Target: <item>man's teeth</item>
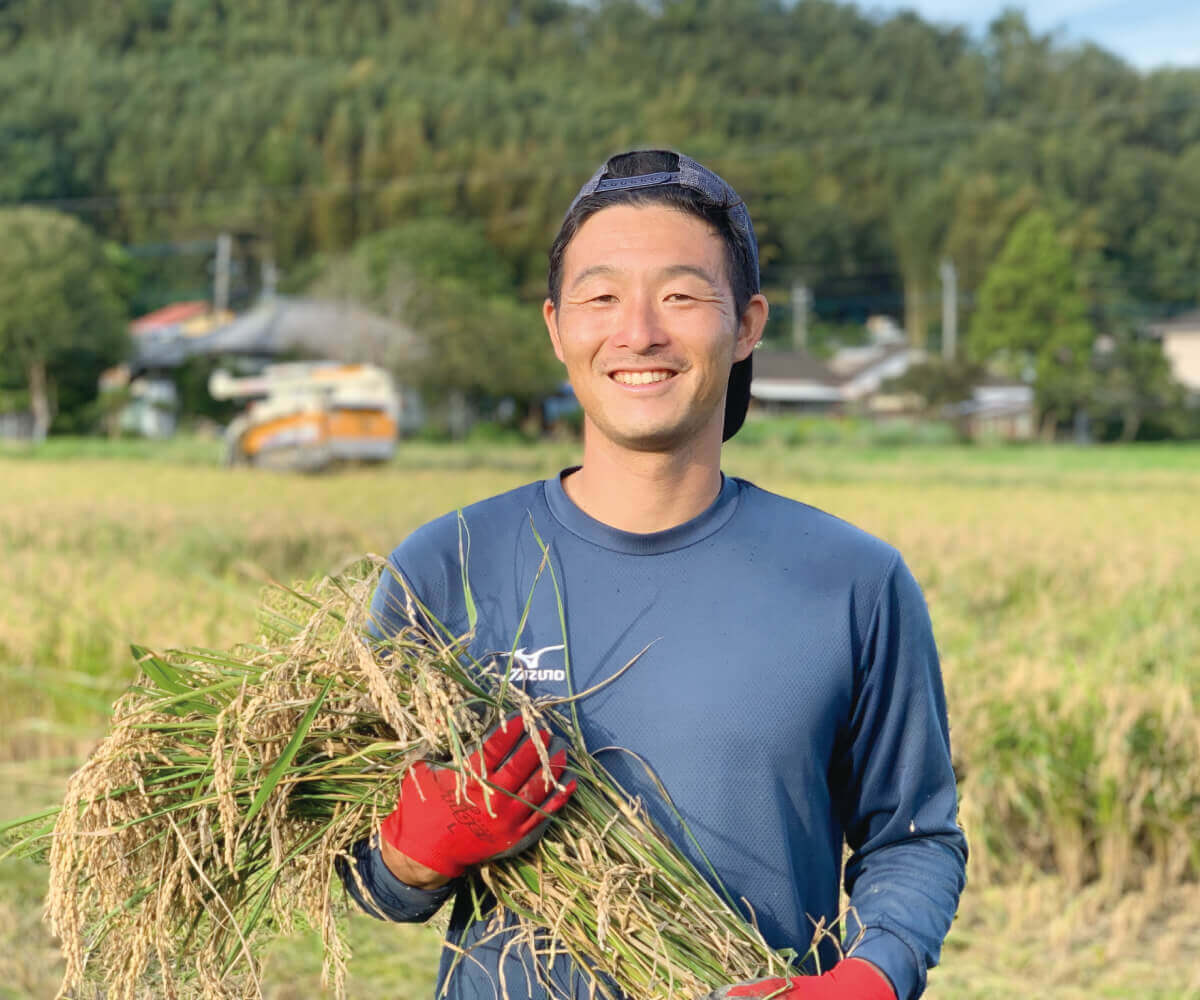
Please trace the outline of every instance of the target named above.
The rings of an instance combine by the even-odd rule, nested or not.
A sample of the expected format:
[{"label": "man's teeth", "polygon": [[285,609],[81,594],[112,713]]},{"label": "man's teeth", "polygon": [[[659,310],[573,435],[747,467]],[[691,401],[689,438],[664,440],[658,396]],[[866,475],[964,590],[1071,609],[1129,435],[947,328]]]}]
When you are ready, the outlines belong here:
[{"label": "man's teeth", "polygon": [[620,383],[628,385],[640,385],[661,382],[671,377],[673,373],[669,371],[617,371],[612,374],[613,378]]}]

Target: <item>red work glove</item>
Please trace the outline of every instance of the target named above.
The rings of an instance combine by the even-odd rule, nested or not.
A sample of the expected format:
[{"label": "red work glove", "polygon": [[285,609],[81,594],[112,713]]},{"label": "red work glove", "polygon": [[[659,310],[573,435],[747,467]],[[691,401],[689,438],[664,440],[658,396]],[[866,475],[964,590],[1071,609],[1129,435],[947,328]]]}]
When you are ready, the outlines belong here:
[{"label": "red work glove", "polygon": [[724,1000],[728,998],[771,998],[775,1000],[896,1000],[896,995],[886,977],[868,962],[855,959],[847,959],[840,962],[823,975],[797,977],[789,979],[770,979],[724,987],[706,996],[703,1000]]},{"label": "red work glove", "polygon": [[[521,716],[507,719],[488,733],[480,749],[464,760],[469,774],[463,787],[459,773],[447,765],[421,760],[411,766],[402,780],[397,806],[381,825],[382,838],[403,855],[447,877],[458,877],[470,866],[520,853],[538,839],[549,821],[548,816],[564,805],[576,787],[574,779],[561,790],[546,780],[535,743],[526,733]],[[566,768],[566,751],[553,748],[548,731],[542,730],[535,735],[550,752],[551,771],[556,783]]]}]

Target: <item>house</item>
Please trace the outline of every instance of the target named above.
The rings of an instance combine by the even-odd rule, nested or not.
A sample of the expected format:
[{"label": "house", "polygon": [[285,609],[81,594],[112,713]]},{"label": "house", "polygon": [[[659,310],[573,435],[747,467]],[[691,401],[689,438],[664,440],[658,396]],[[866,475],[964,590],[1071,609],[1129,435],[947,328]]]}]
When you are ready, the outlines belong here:
[{"label": "house", "polygon": [[421,341],[410,327],[351,303],[342,301],[274,296],[215,330],[192,347],[195,353],[273,358],[283,355],[296,355],[351,364],[373,364],[394,370],[422,353]]},{"label": "house", "polygon": [[[212,311],[206,302],[179,302],[140,318],[130,325],[135,350],[128,366],[126,383],[131,395],[129,405],[120,418],[122,429],[155,436],[172,433],[175,425],[166,419],[176,406],[171,374],[193,357],[238,358],[245,371],[254,372],[281,358],[339,361],[349,364],[374,364],[394,371],[419,358],[423,346],[411,328],[347,302],[272,295],[241,315]],[[405,432],[415,431],[424,423],[424,409],[417,393],[401,389],[400,428]]]},{"label": "house", "polygon": [[871,339],[869,344],[839,348],[826,363],[800,350],[758,349],[754,355],[754,374],[750,395],[767,412],[837,413],[851,408],[879,414],[894,413],[908,405],[906,399],[879,393],[884,382],[902,374],[925,357],[924,352],[909,345],[901,329],[887,317],[872,317],[866,325]]},{"label": "house", "polygon": [[27,410],[13,412],[0,412],[0,440],[33,441],[35,433],[35,421],[32,413]]},{"label": "house", "polygon": [[120,393],[119,404],[107,412],[104,421],[109,434],[121,433],[159,439],[171,437],[178,428],[179,397],[175,383],[167,378],[154,378],[147,375],[132,377],[129,365],[123,363],[103,371],[99,379],[99,390],[102,401],[109,394]]},{"label": "house", "polygon": [[136,337],[178,327],[208,315],[211,308],[207,302],[202,300],[194,300],[172,303],[151,312],[131,322],[129,327],[131,333]]},{"label": "house", "polygon": [[750,389],[752,403],[759,409],[771,414],[783,412],[824,413],[839,412],[844,400],[837,376],[822,362],[803,351],[779,350],[760,347],[753,355],[753,376]]},{"label": "house", "polygon": [[389,367],[414,356],[419,346],[415,334],[406,326],[345,302],[277,296],[263,301],[242,315],[197,312],[194,307],[204,303],[178,303],[133,323],[135,352],[131,367],[135,371],[174,369],[193,356],[240,356],[267,361],[284,355],[356,363],[371,363]]},{"label": "house", "polygon": [[1163,322],[1152,324],[1148,327],[1149,334],[1161,341],[1163,352],[1169,362],[1173,376],[1180,383],[1193,395],[1200,396],[1200,308]]},{"label": "house", "polygon": [[207,302],[198,300],[172,303],[132,321],[129,326],[134,352],[132,367],[134,374],[148,370],[165,370],[177,367],[195,352],[194,346],[214,330],[231,321],[234,317],[230,311],[213,311]]},{"label": "house", "polygon": [[[794,413],[837,415],[854,412],[880,419],[902,415],[919,415],[925,405],[919,397],[885,388],[889,382],[928,358],[923,350],[911,346],[897,325],[885,317],[873,317],[868,323],[870,344],[839,348],[827,362],[819,360],[801,350],[782,350],[763,347],[755,351],[751,390],[752,406],[765,414]],[[1027,440],[1037,433],[1033,388],[1025,382],[989,375],[971,388],[971,398],[943,409],[943,416],[956,422],[967,437]]]},{"label": "house", "polygon": [[831,368],[840,380],[843,396],[848,402],[855,403],[872,412],[894,412],[905,407],[904,399],[890,394],[881,394],[880,390],[885,382],[903,375],[909,368],[924,361],[926,357],[924,350],[903,343],[874,345],[870,348],[846,348],[839,350],[829,362]]},{"label": "house", "polygon": [[943,414],[958,423],[964,435],[973,439],[988,438],[1012,441],[1033,439],[1037,430],[1033,387],[1029,384],[998,376],[989,376],[973,387],[971,399],[944,407]]}]

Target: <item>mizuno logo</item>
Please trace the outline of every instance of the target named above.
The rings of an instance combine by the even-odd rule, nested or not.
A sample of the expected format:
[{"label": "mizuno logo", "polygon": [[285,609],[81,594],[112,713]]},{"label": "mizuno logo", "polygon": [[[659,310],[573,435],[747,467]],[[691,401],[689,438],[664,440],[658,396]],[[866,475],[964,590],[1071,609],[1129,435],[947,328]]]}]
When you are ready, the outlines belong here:
[{"label": "mizuno logo", "polygon": [[540,659],[547,653],[565,649],[563,643],[528,652],[523,647],[514,651],[512,655],[514,662],[508,677],[515,681],[555,681],[562,682],[566,680],[566,672],[564,668],[544,668],[540,666]]}]

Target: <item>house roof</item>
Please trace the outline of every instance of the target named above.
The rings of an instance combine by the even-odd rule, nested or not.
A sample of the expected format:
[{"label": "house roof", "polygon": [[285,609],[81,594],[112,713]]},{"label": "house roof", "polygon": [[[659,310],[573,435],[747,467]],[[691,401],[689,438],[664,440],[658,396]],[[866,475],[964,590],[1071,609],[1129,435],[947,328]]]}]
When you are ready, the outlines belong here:
[{"label": "house roof", "polygon": [[840,349],[828,363],[822,361],[803,351],[760,348],[754,352],[754,380],[783,380],[792,381],[805,380],[831,386],[843,385],[900,356],[911,352],[918,358],[924,355],[906,343],[887,343]]},{"label": "house roof", "polygon": [[859,347],[843,348],[836,353],[829,363],[830,369],[841,382],[848,382],[894,358],[915,351],[908,343],[889,343]]},{"label": "house roof", "polygon": [[350,303],[324,300],[278,297],[254,308],[213,333],[208,349],[213,353],[271,355],[287,352],[300,352],[337,361],[384,363],[391,349],[410,350],[416,345],[416,337],[411,328]]},{"label": "house roof", "polygon": [[1179,333],[1200,332],[1200,309],[1195,309],[1163,321],[1149,324],[1148,329],[1153,336],[1161,336],[1166,333]]},{"label": "house roof", "polygon": [[980,377],[974,380],[973,385],[977,387],[1000,388],[1008,388],[1027,387],[1029,383],[1010,376],[987,372]]},{"label": "house roof", "polygon": [[785,380],[790,381],[808,381],[835,386],[840,379],[823,363],[805,352],[759,348],[753,355],[753,376],[755,381]]},{"label": "house roof", "polygon": [[766,401],[802,401],[835,403],[842,400],[837,378],[825,364],[805,352],[759,349],[754,352],[753,375],[750,389],[752,397]]},{"label": "house roof", "polygon": [[189,357],[199,355],[240,355],[268,357],[291,353],[350,363],[375,363],[390,367],[413,357],[420,350],[417,336],[406,326],[347,302],[281,297],[266,301],[205,335],[165,337],[138,343],[134,366],[138,369],[176,367]]},{"label": "house roof", "polygon": [[210,307],[206,301],[184,301],[170,304],[133,320],[130,324],[131,333],[139,334],[164,327],[174,326],[207,313]]}]

